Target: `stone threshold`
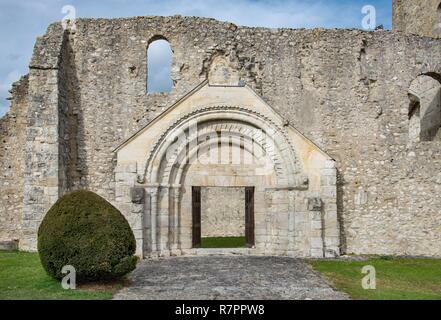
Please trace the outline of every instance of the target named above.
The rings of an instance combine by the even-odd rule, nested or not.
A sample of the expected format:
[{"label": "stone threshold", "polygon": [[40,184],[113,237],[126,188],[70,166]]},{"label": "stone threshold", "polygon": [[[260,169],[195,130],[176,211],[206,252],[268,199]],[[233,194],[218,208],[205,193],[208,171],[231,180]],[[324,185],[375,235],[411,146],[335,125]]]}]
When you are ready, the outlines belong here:
[{"label": "stone threshold", "polygon": [[297,259],[301,259],[310,258],[302,255],[297,252],[290,252],[282,251],[284,252],[268,251],[264,250],[255,248],[194,248],[190,249],[182,249],[150,253],[146,253],[142,259],[143,260],[153,259],[153,260],[165,258],[176,257],[193,257],[197,256],[201,257],[218,256],[243,256],[266,257],[284,257]]},{"label": "stone threshold", "polygon": [[221,256],[226,255],[224,256],[239,255],[252,255],[256,253],[256,249],[246,248],[196,248],[198,249],[183,250],[183,254],[187,255],[206,256]]}]

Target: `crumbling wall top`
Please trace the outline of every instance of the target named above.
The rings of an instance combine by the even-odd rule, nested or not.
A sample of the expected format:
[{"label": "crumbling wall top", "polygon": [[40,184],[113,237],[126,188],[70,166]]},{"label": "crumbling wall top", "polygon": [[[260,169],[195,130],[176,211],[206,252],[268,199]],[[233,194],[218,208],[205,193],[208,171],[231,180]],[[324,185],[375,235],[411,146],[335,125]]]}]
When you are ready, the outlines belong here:
[{"label": "crumbling wall top", "polygon": [[61,22],[56,22],[49,26],[45,35],[37,38],[36,43],[34,47],[33,55],[29,66],[31,70],[32,69],[58,69],[58,68],[63,40],[64,32]]}]

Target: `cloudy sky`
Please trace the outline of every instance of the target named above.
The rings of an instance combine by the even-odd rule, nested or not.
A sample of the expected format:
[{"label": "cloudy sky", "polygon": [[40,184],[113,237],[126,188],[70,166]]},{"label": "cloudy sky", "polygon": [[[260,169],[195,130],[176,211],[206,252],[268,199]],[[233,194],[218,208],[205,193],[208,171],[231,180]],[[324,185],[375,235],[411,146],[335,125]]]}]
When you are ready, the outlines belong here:
[{"label": "cloudy sky", "polygon": [[36,36],[44,34],[48,24],[63,18],[62,8],[66,5],[75,6],[77,17],[119,17],[153,15],[172,15],[199,16],[210,17],[225,21],[230,21],[239,25],[273,27],[308,28],[318,27],[333,28],[360,28],[363,17],[361,10],[364,5],[372,5],[376,8],[377,18],[377,24],[382,24],[387,28],[391,28],[392,0],[214,0],[108,0],[104,1],[84,0],[0,0],[0,117],[7,111],[9,103],[6,99],[12,82],[18,80],[20,76],[26,74]]}]

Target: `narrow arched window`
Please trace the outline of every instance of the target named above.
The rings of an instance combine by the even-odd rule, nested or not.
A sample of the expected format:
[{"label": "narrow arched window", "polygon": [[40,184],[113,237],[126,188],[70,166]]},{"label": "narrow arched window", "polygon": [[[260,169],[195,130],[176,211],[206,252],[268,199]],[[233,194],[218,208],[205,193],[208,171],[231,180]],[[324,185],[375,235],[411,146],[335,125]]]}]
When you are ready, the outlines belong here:
[{"label": "narrow arched window", "polygon": [[441,126],[441,85],[438,79],[440,78],[438,75],[434,76],[428,74],[417,77],[412,83],[408,92],[410,100],[409,111],[409,140],[417,142],[424,141],[440,140],[439,133]]},{"label": "narrow arched window", "polygon": [[147,93],[164,92],[170,92],[173,87],[173,82],[171,78],[172,56],[172,52],[171,47],[168,41],[162,39],[156,40],[150,43],[147,52]]}]

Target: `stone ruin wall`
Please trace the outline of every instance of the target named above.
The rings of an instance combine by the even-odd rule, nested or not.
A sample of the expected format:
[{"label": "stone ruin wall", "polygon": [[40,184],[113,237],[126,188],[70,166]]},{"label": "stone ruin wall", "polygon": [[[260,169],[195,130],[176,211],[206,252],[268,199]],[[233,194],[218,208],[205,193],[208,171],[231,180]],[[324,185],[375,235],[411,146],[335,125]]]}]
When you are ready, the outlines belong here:
[{"label": "stone ruin wall", "polygon": [[11,90],[11,105],[9,111],[4,117],[0,119],[0,227],[0,241],[5,240],[9,241],[20,239],[21,235],[20,233],[22,217],[24,180],[25,152],[27,105],[28,83],[28,77],[26,76],[21,78],[18,82],[14,83]]},{"label": "stone ruin wall", "polygon": [[[434,196],[441,191],[441,143],[437,141],[411,144],[408,140],[408,87],[417,76],[429,72],[441,73],[440,41],[387,31],[371,33],[355,30],[304,30],[248,28],[209,19],[174,17],[158,18],[104,19],[82,19],[77,21],[76,31],[64,34],[58,24],[51,25],[46,35],[37,41],[30,71],[27,149],[40,157],[37,163],[27,156],[27,184],[24,201],[26,205],[24,225],[28,235],[22,248],[32,247],[32,228],[36,228],[44,210],[64,192],[80,187],[87,188],[113,202],[114,198],[114,149],[151,119],[205,79],[214,55],[226,55],[238,69],[242,78],[301,132],[336,159],[339,172],[339,209],[344,253],[441,255],[441,198]],[[173,79],[176,86],[170,94],[146,94],[146,51],[150,40],[163,37],[169,41],[173,50]],[[18,200],[13,204],[5,204],[7,212],[20,205]],[[19,169],[15,174],[18,180],[22,175]],[[9,160],[2,157],[2,168]]]},{"label": "stone ruin wall", "polygon": [[211,237],[245,237],[245,188],[229,187],[203,187],[201,191],[201,228],[202,238]]},{"label": "stone ruin wall", "polygon": [[441,0],[393,0],[393,27],[395,31],[399,31],[430,37],[434,37],[438,38],[441,37],[441,27],[436,28],[436,24],[441,22],[441,11],[438,10],[441,3]]}]

